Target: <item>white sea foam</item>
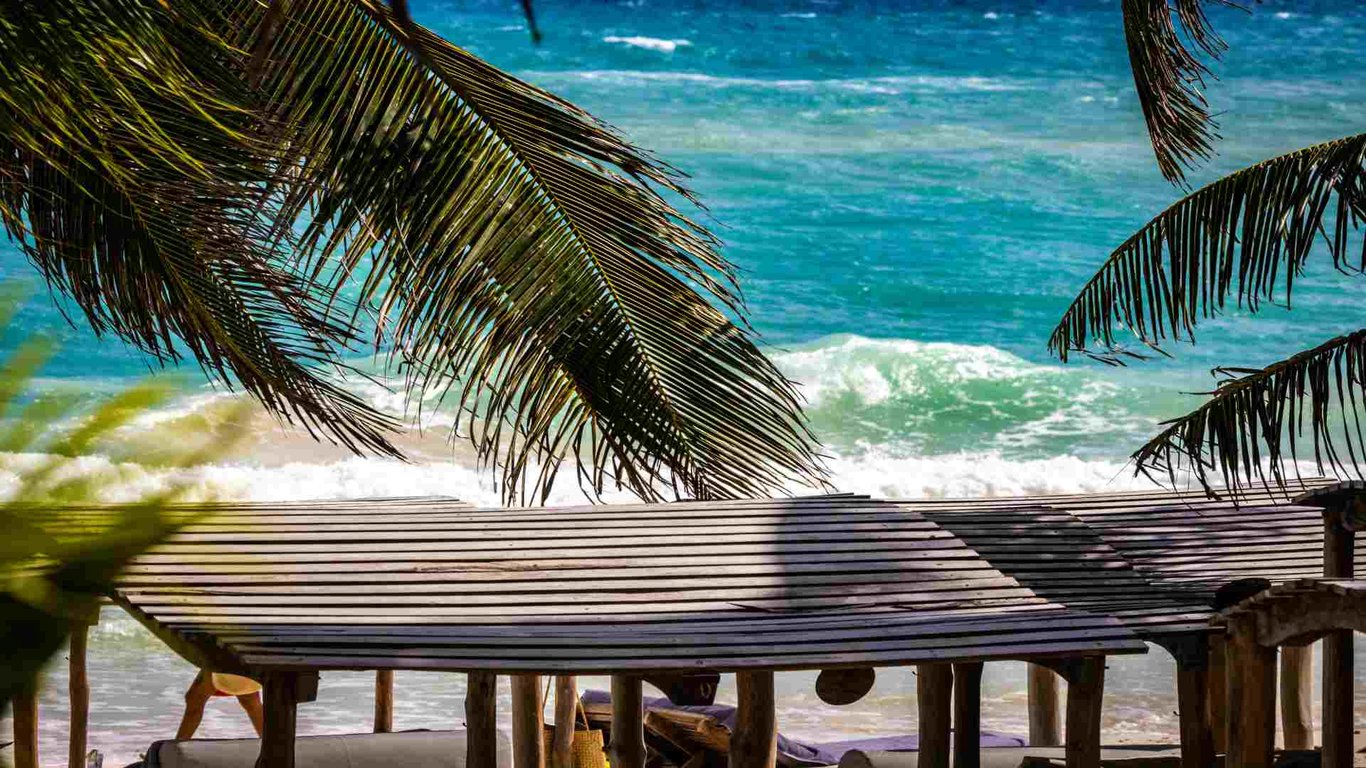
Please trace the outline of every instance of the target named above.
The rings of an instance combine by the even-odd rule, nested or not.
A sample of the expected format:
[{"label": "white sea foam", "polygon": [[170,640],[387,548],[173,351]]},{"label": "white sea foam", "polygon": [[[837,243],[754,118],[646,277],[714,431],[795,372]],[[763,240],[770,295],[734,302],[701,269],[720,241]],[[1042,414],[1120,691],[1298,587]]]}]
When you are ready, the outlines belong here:
[{"label": "white sea foam", "polygon": [[[686,83],[715,88],[733,88],[737,87],[794,91],[834,90],[861,93],[894,94],[944,92],[1003,92],[1048,87],[1022,80],[981,76],[944,76],[922,75],[889,76],[862,78],[803,79],[773,79],[711,75],[698,72],[625,70],[575,70],[567,71],[527,73],[535,79],[552,81],[560,78],[608,82],[616,84]],[[626,43],[627,38],[616,38],[616,42]]]},{"label": "white sea foam", "polygon": [[818,14],[814,12],[790,12],[781,14],[782,18],[812,19],[817,18]]},{"label": "white sea foam", "polygon": [[691,41],[684,39],[665,39],[642,36],[607,36],[602,38],[603,42],[614,44],[621,44],[626,46],[667,53],[673,53],[677,48],[691,46]]}]

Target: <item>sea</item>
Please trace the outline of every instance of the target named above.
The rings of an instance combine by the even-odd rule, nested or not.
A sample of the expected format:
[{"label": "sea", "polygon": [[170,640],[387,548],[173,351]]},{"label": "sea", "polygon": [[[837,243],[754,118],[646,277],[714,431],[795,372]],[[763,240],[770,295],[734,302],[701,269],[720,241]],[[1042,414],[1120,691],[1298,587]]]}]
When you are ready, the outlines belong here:
[{"label": "sea", "polygon": [[[1173,347],[1174,356],[1120,368],[1051,359],[1045,340],[1070,300],[1116,245],[1181,196],[1156,170],[1128,67],[1118,0],[537,0],[544,41],[535,46],[516,0],[413,0],[415,19],[520,77],[569,98],[687,173],[741,278],[755,328],[776,364],[799,384],[837,489],[905,499],[1142,488],[1127,458],[1163,421],[1191,409],[1215,383],[1214,366],[1260,366],[1360,325],[1361,277],[1335,272],[1323,253],[1294,288],[1254,315],[1235,307],[1200,328],[1197,344]],[[1266,0],[1243,10],[1210,3],[1211,20],[1231,46],[1207,87],[1223,138],[1217,158],[1190,176],[1194,186],[1277,154],[1360,131],[1366,84],[1358,59],[1366,44],[1366,10],[1352,0]],[[247,447],[190,478],[204,494],[230,498],[279,499],[434,493],[497,504],[501,491],[447,437],[439,411],[413,432],[411,463],[348,455],[259,418]],[[130,620],[110,610],[92,638],[92,744],[121,766],[153,739],[171,736],[193,670]],[[110,393],[146,376],[156,367],[114,339],[96,339],[46,290],[14,247],[0,241],[0,279],[30,282],[33,295],[2,343],[36,331],[59,338],[61,348],[38,382],[43,392]],[[869,698],[844,709],[818,703],[808,674],[781,677],[780,723],[785,733],[815,740],[913,730],[916,699],[911,671],[885,670]],[[1177,737],[1172,663],[1159,651],[1111,663],[1105,717],[1109,741],[1172,742]],[[406,729],[459,724],[463,678],[402,672],[398,677],[398,726]],[[300,710],[304,732],[363,730],[370,710],[367,675],[325,675],[320,700]],[[991,731],[1024,733],[1024,669],[999,663],[986,672],[984,722]],[[63,670],[56,664],[43,694],[45,764],[64,760]],[[161,418],[183,419],[228,397],[188,367]],[[165,471],[110,460],[128,496],[165,484]],[[229,705],[214,705],[202,735],[244,735],[247,722]],[[367,381],[355,387],[379,406],[403,413],[402,392]],[[555,502],[582,499],[573,483],[555,490]]]}]

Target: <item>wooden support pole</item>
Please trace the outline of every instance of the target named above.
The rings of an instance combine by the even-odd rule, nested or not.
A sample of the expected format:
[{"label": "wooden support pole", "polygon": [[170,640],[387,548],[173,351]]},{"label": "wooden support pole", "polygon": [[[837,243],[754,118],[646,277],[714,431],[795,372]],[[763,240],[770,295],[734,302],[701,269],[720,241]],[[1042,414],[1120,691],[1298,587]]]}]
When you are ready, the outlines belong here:
[{"label": "wooden support pole", "polygon": [[1276,648],[1258,645],[1252,617],[1235,617],[1229,619],[1227,636],[1228,672],[1227,744],[1226,768],[1272,768],[1275,730],[1276,671]]},{"label": "wooden support pole", "polygon": [[466,766],[498,766],[498,749],[496,716],[497,702],[497,677],[491,672],[470,672],[467,676],[467,688],[465,702],[465,723],[467,740]]},{"label": "wooden support pole", "polygon": [[608,749],[610,762],[613,768],[645,768],[646,752],[644,741],[644,714],[642,680],[638,676],[613,675],[611,680],[612,708],[611,741]]},{"label": "wooden support pole", "polygon": [[1224,754],[1227,749],[1227,663],[1225,638],[1221,635],[1211,635],[1209,639],[1208,698],[1208,705],[1212,747],[1215,754]]},{"label": "wooden support pole", "polygon": [[732,736],[729,763],[730,768],[775,768],[777,759],[777,730],[773,672],[769,671],[739,672],[736,676],[738,698],[736,729]]},{"label": "wooden support pole", "polygon": [[[1349,630],[1329,632],[1323,639],[1322,688],[1322,768],[1350,768],[1353,763],[1353,714],[1354,648],[1353,633]],[[1345,506],[1324,509],[1324,576],[1331,578],[1352,578],[1354,574],[1354,533],[1345,523]]]},{"label": "wooden support pole", "polygon": [[1105,656],[1092,656],[1078,660],[1075,664],[1075,670],[1068,682],[1066,711],[1065,762],[1067,768],[1098,768],[1100,763],[1101,719],[1105,674]]},{"label": "wooden support pole", "polygon": [[575,676],[557,676],[555,680],[554,717],[554,728],[550,759],[551,768],[574,768],[573,745],[578,699],[576,680]]},{"label": "wooden support pole", "polygon": [[1299,646],[1283,646],[1280,650],[1280,679],[1279,684],[1281,717],[1284,748],[1288,750],[1311,750],[1315,747],[1311,708],[1313,692],[1313,645]]},{"label": "wooden support pole", "polygon": [[515,675],[511,677],[512,695],[512,740],[514,768],[544,768],[545,762],[543,732],[543,707],[541,681],[540,675]]},{"label": "wooden support pole", "polygon": [[[295,746],[297,722],[297,706],[300,700],[310,700],[309,681],[304,680],[301,673],[277,672],[266,675],[264,681],[264,717],[261,749],[256,768],[293,768],[295,764]],[[312,693],[316,694],[316,676],[313,676]]]},{"label": "wooden support pole", "polygon": [[1209,768],[1214,764],[1215,756],[1210,718],[1209,683],[1210,678],[1207,669],[1193,669],[1178,663],[1177,676],[1177,686],[1182,768]]},{"label": "wooden support pole", "polygon": [[38,719],[38,682],[36,677],[29,685],[19,690],[11,701],[14,738],[14,768],[39,768]]},{"label": "wooden support pole", "polygon": [[927,664],[918,665],[916,671],[917,680],[918,730],[919,743],[918,762],[919,768],[949,768],[953,685],[954,676],[952,666],[948,664]]},{"label": "wooden support pole", "polygon": [[953,732],[953,768],[979,768],[981,735],[980,719],[982,662],[958,663],[953,665],[953,709],[954,713]]},{"label": "wooden support pole", "polygon": [[377,670],[375,682],[374,723],[373,729],[375,733],[389,733],[393,731],[394,683],[394,670]]},{"label": "wooden support pole", "polygon": [[1028,699],[1029,745],[1035,747],[1055,747],[1062,744],[1061,719],[1060,715],[1058,675],[1049,668],[1031,663],[1028,667]]},{"label": "wooden support pole", "polygon": [[68,649],[69,683],[68,687],[70,716],[68,763],[69,768],[85,768],[88,742],[88,725],[90,698],[87,669],[88,635],[89,627],[83,623],[73,627]]}]

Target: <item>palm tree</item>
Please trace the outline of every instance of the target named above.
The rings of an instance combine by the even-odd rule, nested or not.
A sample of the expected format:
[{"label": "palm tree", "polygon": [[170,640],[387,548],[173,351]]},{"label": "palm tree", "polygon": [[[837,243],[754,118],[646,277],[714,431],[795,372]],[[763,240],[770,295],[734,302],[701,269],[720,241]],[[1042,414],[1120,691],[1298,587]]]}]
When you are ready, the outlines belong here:
[{"label": "palm tree", "polygon": [[55,290],[69,298],[96,332],[128,341],[163,364],[192,358],[215,380],[247,391],[279,417],[358,452],[396,455],[393,421],[341,386],[348,351],[379,350],[413,393],[446,398],[483,462],[498,468],[508,499],[545,497],[562,462],[570,461],[587,491],[620,486],[648,499],[671,493],[701,498],[755,494],[821,473],[793,385],[757,349],[733,270],[711,234],[668,201],[696,203],[680,174],[575,106],[495,68],[410,20],[404,2],[376,0],[12,0],[0,23],[0,216],[9,235]]},{"label": "palm tree", "polygon": [[[1366,269],[1366,243],[1354,243],[1356,230],[1366,217],[1366,133],[1294,151],[1231,174],[1180,199],[1120,245],[1077,296],[1053,332],[1048,346],[1065,361],[1075,352],[1113,363],[1144,357],[1145,349],[1164,354],[1167,342],[1192,341],[1197,322],[1219,315],[1231,300],[1253,312],[1282,290],[1286,300],[1320,240],[1338,270],[1355,273]],[[1320,470],[1358,473],[1366,443],[1360,423],[1366,384],[1366,328],[1341,335],[1260,369],[1220,369],[1223,379],[1198,409],[1173,421],[1133,455],[1139,470],[1174,482],[1179,471],[1189,471],[1209,493],[1216,479],[1235,492],[1248,483],[1272,481],[1283,484],[1300,454],[1311,450]],[[1208,157],[1216,134],[1201,87],[1207,71],[1200,54],[1216,58],[1225,46],[1209,27],[1204,5],[1219,0],[1133,0],[1123,2],[1131,66],[1160,170],[1171,182],[1184,183],[1184,170]],[[1138,352],[1120,344],[1115,330],[1121,326],[1143,346]]]}]

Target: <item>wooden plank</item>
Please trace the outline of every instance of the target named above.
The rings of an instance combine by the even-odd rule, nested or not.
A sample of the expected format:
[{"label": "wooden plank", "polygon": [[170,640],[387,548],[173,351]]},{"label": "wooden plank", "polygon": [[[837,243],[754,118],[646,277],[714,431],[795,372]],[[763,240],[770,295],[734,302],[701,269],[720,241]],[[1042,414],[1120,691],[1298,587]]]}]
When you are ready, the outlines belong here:
[{"label": "wooden plank", "polygon": [[644,739],[644,714],[642,681],[639,676],[613,675],[611,682],[612,705],[611,738],[607,751],[610,763],[614,768],[645,768],[646,754]]},{"label": "wooden plank", "polygon": [[732,737],[729,764],[730,768],[776,768],[777,752],[777,730],[774,690],[774,680],[772,671],[740,672],[736,676],[738,699],[735,730]]},{"label": "wooden plank", "polygon": [[488,672],[470,672],[467,677],[467,686],[465,702],[465,725],[467,737],[466,766],[494,766],[498,764],[498,751],[496,709],[496,676]]},{"label": "wooden plank", "polygon": [[1069,682],[1067,693],[1065,747],[1065,761],[1067,768],[1099,768],[1100,762],[1101,728],[1101,718],[1105,673],[1105,658],[1101,656],[1089,656],[1076,661],[1076,670]]},{"label": "wooden plank", "polygon": [[953,768],[979,768],[981,761],[980,743],[981,739],[981,679],[984,665],[980,662],[953,663]]},{"label": "wooden plank", "polygon": [[1062,744],[1062,724],[1060,715],[1058,677],[1056,673],[1046,667],[1031,664],[1028,668],[1028,711],[1029,743],[1030,747],[1054,747]]},{"label": "wooden plank", "polygon": [[1207,669],[1192,667],[1178,663],[1177,680],[1178,714],[1181,751],[1181,768],[1211,768],[1215,758],[1213,735],[1210,721],[1209,674]]},{"label": "wooden plank", "polygon": [[1310,750],[1314,748],[1314,738],[1311,707],[1313,696],[1313,645],[1299,647],[1283,646],[1280,650],[1280,680],[1279,684],[1283,745],[1287,750]]},{"label": "wooden plank", "polygon": [[950,761],[950,737],[952,726],[953,667],[948,664],[921,664],[916,667],[917,685],[919,753],[920,768],[948,768]]},{"label": "wooden plank", "polygon": [[576,678],[570,674],[555,677],[553,720],[554,727],[550,758],[551,768],[574,768],[573,744],[578,700]]},{"label": "wooden plank", "polygon": [[38,685],[36,679],[17,691],[11,702],[11,712],[14,742],[14,768],[40,768],[39,741]]},{"label": "wooden plank", "polygon": [[1255,640],[1254,618],[1250,617],[1230,618],[1228,625],[1227,644],[1228,666],[1227,751],[1226,768],[1272,768],[1275,731],[1276,663],[1276,650],[1258,645]]},{"label": "wooden plank", "polygon": [[374,721],[373,732],[378,733],[389,733],[393,731],[394,696],[394,671],[383,669],[376,671],[374,710]]},{"label": "wooden plank", "polygon": [[68,768],[86,768],[90,698],[87,664],[89,626],[82,623],[74,626],[70,637],[68,653],[68,682],[69,723]]},{"label": "wooden plank", "polygon": [[512,743],[514,768],[544,768],[545,762],[543,731],[543,709],[541,679],[539,675],[512,675]]}]

